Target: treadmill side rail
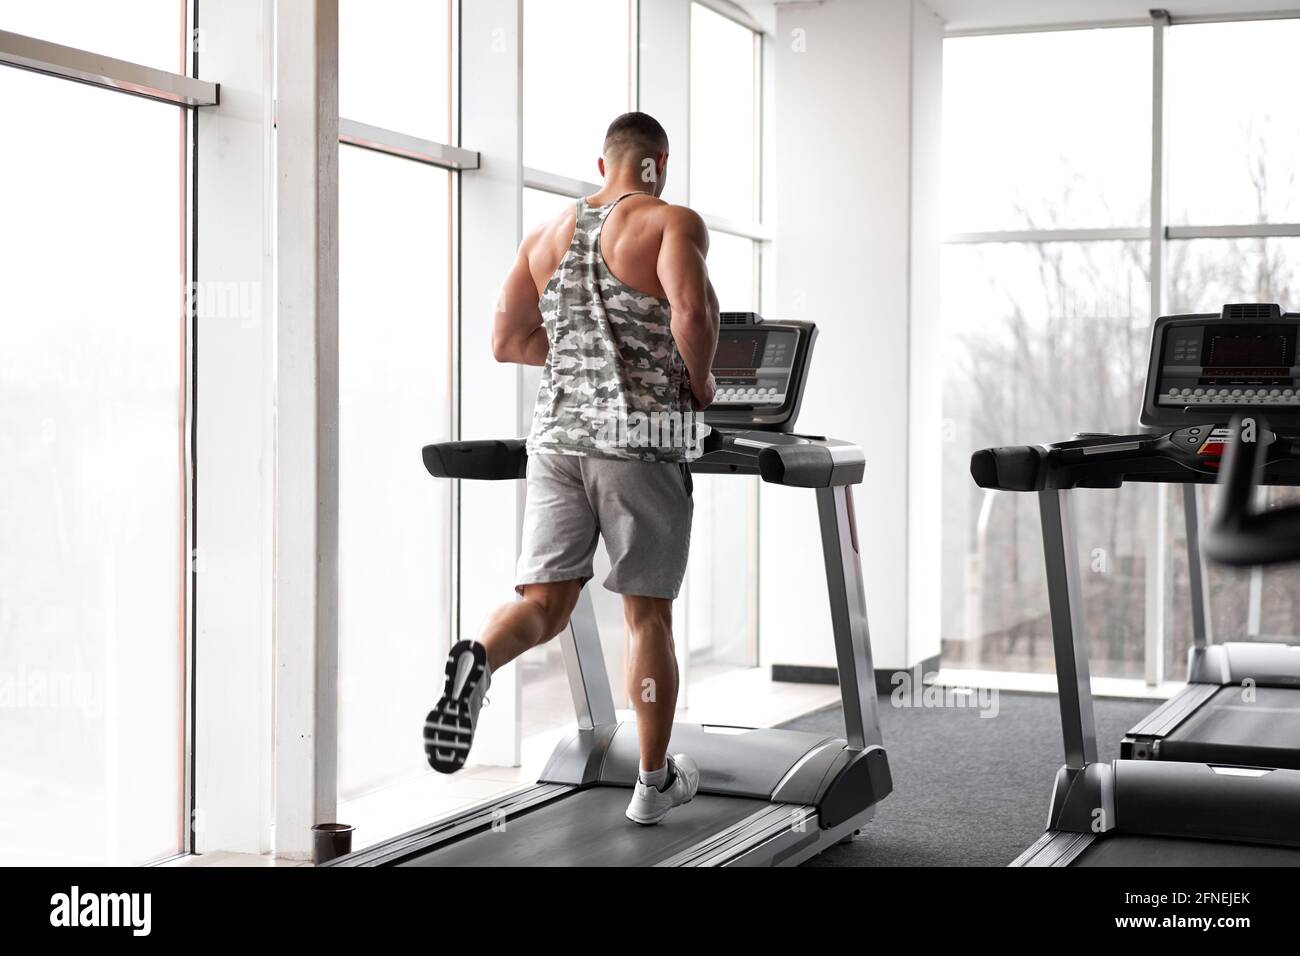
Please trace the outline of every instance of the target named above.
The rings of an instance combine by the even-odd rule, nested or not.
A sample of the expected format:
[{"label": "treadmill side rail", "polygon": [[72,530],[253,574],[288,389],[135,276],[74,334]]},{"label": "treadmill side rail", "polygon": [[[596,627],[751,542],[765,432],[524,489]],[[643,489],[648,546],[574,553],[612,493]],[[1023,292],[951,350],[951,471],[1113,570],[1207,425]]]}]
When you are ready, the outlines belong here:
[{"label": "treadmill side rail", "polygon": [[467,835],[496,825],[510,816],[521,814],[571,794],[576,788],[562,785],[534,784],[477,804],[463,811],[370,847],[364,848],[327,862],[321,866],[355,867],[395,865],[406,859],[426,854]]},{"label": "treadmill side rail", "polygon": [[1069,867],[1096,839],[1096,834],[1049,830],[1007,866],[1011,867]]}]

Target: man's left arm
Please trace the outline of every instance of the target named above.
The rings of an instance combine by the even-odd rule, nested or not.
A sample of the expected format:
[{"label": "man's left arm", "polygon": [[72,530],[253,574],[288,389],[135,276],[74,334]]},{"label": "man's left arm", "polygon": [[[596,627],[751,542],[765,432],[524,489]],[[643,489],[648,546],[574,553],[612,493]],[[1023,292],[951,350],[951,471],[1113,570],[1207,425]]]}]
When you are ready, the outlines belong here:
[{"label": "man's left arm", "polygon": [[494,358],[499,362],[538,366],[544,365],[549,351],[549,345],[540,310],[537,289],[529,266],[528,251],[533,237],[529,236],[521,246],[515,261],[504,282],[494,316],[492,334],[492,347]]}]

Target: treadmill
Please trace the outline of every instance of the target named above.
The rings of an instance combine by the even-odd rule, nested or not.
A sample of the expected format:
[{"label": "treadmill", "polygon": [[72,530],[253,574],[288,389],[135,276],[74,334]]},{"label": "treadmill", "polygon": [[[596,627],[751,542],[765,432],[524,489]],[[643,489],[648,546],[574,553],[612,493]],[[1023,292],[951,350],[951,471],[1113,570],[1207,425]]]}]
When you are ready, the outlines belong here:
[{"label": "treadmill", "polygon": [[[1300,428],[1300,361],[1296,357],[1300,314],[1283,312],[1277,305],[1225,305],[1220,313],[1161,317],[1156,321],[1141,422],[1153,431],[1129,435],[1087,434],[1047,446],[976,452],[971,471],[982,487],[1021,491],[1116,488],[1127,482],[1182,484],[1189,564],[1189,599],[1193,644],[1188,652],[1188,684],[1128,731],[1121,743],[1121,757],[1139,760],[1168,760],[1300,769],[1300,645],[1249,641],[1212,643],[1206,564],[1201,548],[1197,496],[1200,485],[1214,483],[1229,431],[1226,422],[1241,409],[1257,408]],[[1300,486],[1300,459],[1290,460],[1278,448],[1269,464],[1265,484]],[[1242,701],[1242,687],[1251,681],[1253,702]]]},{"label": "treadmill", "polygon": [[[1193,645],[1189,648],[1187,686],[1130,729],[1121,743],[1121,756],[1139,759],[1209,761],[1300,769],[1300,645],[1273,641],[1213,642],[1205,558],[1201,547],[1196,482],[1183,484],[1183,506],[1189,566],[1189,592]],[[1152,425],[1187,424],[1183,437],[1174,444],[1195,454],[1179,456],[1202,482],[1215,479],[1230,430],[1222,426],[1232,414],[1249,409],[1270,415],[1281,428],[1300,429],[1300,364],[1296,350],[1300,313],[1284,313],[1277,304],[1224,305],[1222,313],[1164,317],[1156,323],[1142,421]],[[1299,485],[1298,462],[1288,460],[1289,446],[1279,443],[1254,484]],[[1250,682],[1255,700],[1244,704],[1241,691]],[[1197,427],[1189,422],[1218,422]]]},{"label": "treadmill", "polygon": [[[699,794],[656,826],[636,826],[622,815],[638,775],[639,755],[635,723],[617,720],[588,587],[584,588],[561,644],[578,727],[555,748],[537,783],[325,864],[337,866],[569,865],[656,866],[796,865],[835,843],[854,838],[873,817],[876,804],[893,790],[888,760],[882,745],[852,493],[865,471],[863,450],[845,441],[793,434],[817,331],[812,323],[764,320],[755,313],[723,313],[714,368],[719,397],[704,419],[711,427],[705,454],[690,465],[693,474],[758,475],[767,482],[812,490],[816,494],[846,735],[675,723],[669,751],[690,753],[701,769]],[[438,443],[423,448],[424,465],[433,477],[469,480],[517,480],[525,477],[526,451],[522,439]]]},{"label": "treadmill", "polygon": [[[1300,865],[1300,770],[1263,763],[1259,758],[1281,748],[1276,726],[1285,718],[1261,694],[1255,711],[1233,714],[1228,727],[1215,726],[1213,707],[1177,726],[1212,728],[1196,735],[1218,755],[1183,761],[1122,758],[1108,763],[1098,762],[1072,490],[1079,488],[1117,488],[1125,482],[1209,483],[1215,479],[1228,430],[1217,424],[1249,403],[1300,416],[1299,373],[1293,358],[1300,315],[1283,315],[1277,306],[1226,306],[1221,314],[1163,317],[1156,322],[1142,421],[1144,425],[1175,429],[1161,434],[1089,435],[1052,445],[982,449],[972,455],[971,474],[981,488],[1038,493],[1065,758],[1055,780],[1045,834],[1013,862],[1012,866],[1249,865]],[[1264,480],[1281,484],[1300,484],[1300,455],[1290,458],[1276,445]],[[1284,355],[1264,352],[1289,344]],[[1293,380],[1288,396],[1282,374]]]}]

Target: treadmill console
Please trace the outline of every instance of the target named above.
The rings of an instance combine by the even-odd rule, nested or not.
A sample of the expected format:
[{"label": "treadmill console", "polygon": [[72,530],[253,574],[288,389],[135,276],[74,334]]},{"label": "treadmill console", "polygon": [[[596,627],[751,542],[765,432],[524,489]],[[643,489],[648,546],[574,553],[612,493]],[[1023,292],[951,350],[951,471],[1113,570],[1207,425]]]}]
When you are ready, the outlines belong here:
[{"label": "treadmill console", "polygon": [[720,319],[719,341],[712,368],[717,386],[715,401],[704,413],[705,423],[725,427],[787,431],[792,428],[798,413],[817,329],[813,323],[764,319],[753,312],[722,312]]},{"label": "treadmill console", "polygon": [[1300,313],[1283,313],[1279,305],[1269,304],[1225,305],[1220,313],[1160,317],[1155,324],[1141,421],[1143,425],[1176,428],[1193,423],[1227,423],[1235,414],[1248,414],[1251,408],[1259,408],[1273,428],[1293,429],[1300,426],[1300,362],[1297,358],[1297,337],[1300,330]]}]

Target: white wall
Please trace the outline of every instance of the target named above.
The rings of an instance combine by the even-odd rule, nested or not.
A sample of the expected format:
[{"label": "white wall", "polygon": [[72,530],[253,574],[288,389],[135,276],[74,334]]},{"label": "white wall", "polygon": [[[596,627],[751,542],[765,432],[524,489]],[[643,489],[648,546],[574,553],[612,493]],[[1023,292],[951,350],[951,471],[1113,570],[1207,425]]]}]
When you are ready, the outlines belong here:
[{"label": "white wall", "polygon": [[942,68],[944,22],[922,2],[912,4],[912,82],[911,193],[910,324],[908,556],[908,588],[907,655],[897,663],[910,665],[939,654],[942,629],[941,614],[942,496],[943,442],[953,440],[943,422],[940,311]]},{"label": "white wall", "polygon": [[[934,150],[937,134],[941,34],[936,19],[916,0],[830,0],[820,5],[778,7],[775,41],[775,204],[775,301],[765,305],[769,315],[816,320],[822,332],[799,425],[803,430],[853,440],[867,452],[866,476],[856,495],[875,667],[903,668],[938,652],[938,626],[926,612],[909,634],[909,577],[915,578],[917,604],[936,592],[936,516],[926,516],[926,502],[938,502],[937,494],[908,505],[913,429],[931,429],[938,411],[937,396],[912,410],[912,350],[937,320],[938,237],[930,238],[933,161],[913,162],[913,149]],[[761,519],[761,662],[834,666],[814,498],[805,492],[764,485]],[[921,517],[927,548],[909,554],[909,512]],[[917,463],[927,464],[931,454],[915,444]],[[913,193],[921,228],[913,229]],[[926,129],[914,130],[914,117],[920,117]]]},{"label": "white wall", "polygon": [[229,290],[239,309],[200,316],[197,346],[199,397],[196,440],[195,661],[195,851],[267,852],[271,845],[273,518],[273,369],[275,317],[272,233],[274,202],[272,148],[273,4],[269,0],[202,7],[199,75],[221,82],[220,106],[196,110],[199,153],[196,186],[200,210],[197,278],[201,289]]}]

